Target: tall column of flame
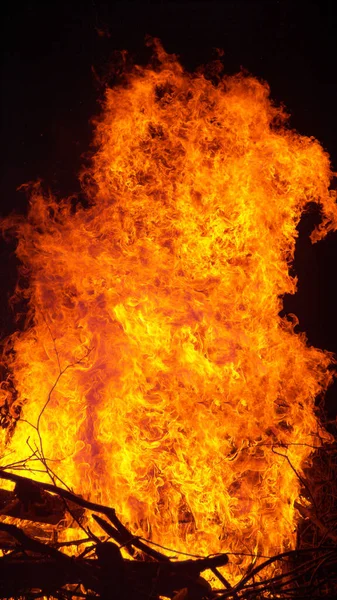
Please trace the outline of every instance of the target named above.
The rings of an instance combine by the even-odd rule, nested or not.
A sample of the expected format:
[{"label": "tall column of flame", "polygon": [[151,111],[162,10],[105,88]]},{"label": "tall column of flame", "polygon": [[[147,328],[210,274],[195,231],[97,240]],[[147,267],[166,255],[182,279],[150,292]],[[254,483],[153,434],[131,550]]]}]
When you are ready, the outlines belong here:
[{"label": "tall column of flame", "polygon": [[294,502],[301,492],[297,474],[310,457],[311,446],[328,437],[318,424],[313,401],[331,382],[331,355],[307,345],[304,335],[294,333],[294,322],[279,316],[283,294],[296,292],[296,278],[290,275],[299,219],[309,201],[319,203],[323,222],[312,234],[313,243],[337,227],[335,196],[329,189],[331,174],[328,156],[316,140],[298,135],[286,127],[286,114],[270,102],[268,86],[247,75],[225,76],[214,85],[202,72],[190,74],[155,42],[155,62],[145,68],[135,67],[122,85],[107,90],[102,115],[96,122],[96,151],[89,169],[81,175],[90,206],[76,206],[68,199],[59,202],[34,187],[27,219],[9,218],[3,227],[13,228],[18,236],[17,252],[30,287],[18,286],[16,294],[28,298],[29,310],[25,331],[17,332],[6,342],[2,360],[11,377],[0,391],[11,407],[22,406],[22,414],[2,461],[24,458],[37,440],[33,425],[38,423],[45,455],[56,472],[78,493],[113,506],[134,532],[181,550],[206,554],[223,551],[272,553],[293,546],[296,521]]}]

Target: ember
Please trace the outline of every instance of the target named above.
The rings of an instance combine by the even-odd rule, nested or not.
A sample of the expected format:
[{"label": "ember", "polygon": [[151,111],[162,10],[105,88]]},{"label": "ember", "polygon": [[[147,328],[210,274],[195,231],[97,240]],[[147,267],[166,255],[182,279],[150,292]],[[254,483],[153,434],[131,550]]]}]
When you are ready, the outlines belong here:
[{"label": "ember", "polygon": [[[50,482],[50,470],[71,488],[93,502],[113,506],[132,533],[180,551],[203,555],[230,552],[270,556],[294,548],[298,515],[295,503],[309,505],[301,496],[300,476],[311,460],[312,448],[330,440],[315,414],[315,397],[326,390],[332,379],[332,354],[308,346],[304,335],[295,332],[296,317],[280,318],[283,294],[296,292],[296,278],[290,274],[299,220],[309,201],[319,204],[323,221],[311,236],[315,243],[337,227],[336,194],[328,189],[332,175],[328,156],[316,140],[287,129],[285,112],[270,101],[268,86],[247,75],[221,76],[216,64],[211,77],[206,71],[190,74],[155,41],[153,63],[146,68],[134,67],[121,84],[107,90],[102,115],[96,120],[95,151],[90,167],[80,174],[89,207],[68,199],[57,201],[35,184],[31,189],[29,218],[9,217],[2,226],[18,236],[17,255],[22,263],[22,281],[17,285],[16,298],[26,298],[29,307],[25,330],[12,335],[5,344],[1,362],[9,374],[0,391],[4,414],[2,466],[20,462],[34,480]],[[251,556],[234,556],[222,570],[234,584],[251,562]],[[46,472],[33,470],[41,456]]]}]

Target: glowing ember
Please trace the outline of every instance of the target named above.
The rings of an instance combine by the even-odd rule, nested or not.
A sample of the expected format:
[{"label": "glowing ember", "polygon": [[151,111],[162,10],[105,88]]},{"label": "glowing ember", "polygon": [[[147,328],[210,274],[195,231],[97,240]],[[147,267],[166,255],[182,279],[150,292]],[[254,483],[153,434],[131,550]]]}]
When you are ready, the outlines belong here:
[{"label": "glowing ember", "polygon": [[[337,227],[337,212],[334,193],[328,191],[331,174],[328,157],[316,140],[300,136],[285,127],[285,114],[270,102],[268,86],[247,75],[222,78],[216,86],[202,74],[186,74],[174,56],[167,55],[156,41],[154,66],[133,69],[125,84],[107,90],[103,114],[96,124],[96,152],[89,170],[82,173],[82,184],[90,203],[87,208],[47,196],[36,186],[33,190],[28,218],[6,220],[5,228],[14,228],[19,240],[17,253],[30,286],[17,289],[17,295],[30,299],[26,331],[16,333],[7,341],[2,361],[13,379],[0,390],[13,410],[22,405],[24,419],[40,427],[44,452],[54,470],[78,493],[113,506],[133,532],[180,550],[205,554],[222,551],[275,553],[294,545],[296,518],[294,503],[301,491],[297,473],[308,460],[312,445],[328,438],[315,417],[314,398],[331,382],[331,355],[306,345],[305,337],[294,333],[294,323],[279,316],[283,294],[296,292],[296,279],[289,274],[295,247],[296,227],[308,202],[320,203],[323,224],[311,235],[313,243]],[[9,445],[11,462],[29,456],[29,446],[39,445],[36,431],[24,420],[19,420]]]}]

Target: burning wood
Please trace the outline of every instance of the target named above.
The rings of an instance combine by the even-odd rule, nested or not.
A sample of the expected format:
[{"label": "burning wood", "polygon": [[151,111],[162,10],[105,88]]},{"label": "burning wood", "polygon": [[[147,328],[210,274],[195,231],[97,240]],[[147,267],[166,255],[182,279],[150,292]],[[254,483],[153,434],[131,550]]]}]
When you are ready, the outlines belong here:
[{"label": "burning wood", "polygon": [[[222,76],[219,64],[191,75],[155,41],[153,62],[147,68],[133,67],[113,89],[107,89],[102,116],[96,120],[96,149],[89,167],[80,174],[88,206],[66,199],[58,202],[36,185],[31,188],[29,217],[9,217],[1,226],[18,237],[17,255],[24,266],[15,296],[28,302],[27,326],[4,342],[1,363],[8,376],[0,389],[1,421],[4,428],[2,466],[9,470],[8,458],[42,481],[31,484],[2,475],[3,479],[19,482],[17,489],[2,491],[2,521],[18,517],[53,526],[70,511],[75,529],[82,530],[82,516],[77,507],[105,515],[90,517],[93,558],[77,554],[74,562],[40,547],[38,554],[49,574],[55,568],[54,587],[64,587],[61,565],[66,564],[67,583],[76,584],[88,561],[83,586],[103,596],[111,584],[107,563],[113,561],[115,578],[139,569],[148,583],[156,567],[162,587],[153,593],[159,595],[211,593],[197,577],[206,563],[185,563],[184,571],[146,541],[200,556],[233,554],[218,574],[215,558],[209,565],[222,584],[229,583],[221,598],[263,593],[250,575],[259,573],[256,557],[286,556],[296,547],[297,505],[304,488],[304,470],[310,466],[314,449],[333,442],[316,415],[315,398],[332,383],[332,354],[308,346],[304,336],[295,332],[296,317],[280,317],[283,294],[296,292],[296,279],[290,275],[299,220],[308,203],[318,203],[323,221],[311,235],[313,243],[337,228],[336,194],[329,187],[332,176],[328,157],[316,140],[302,137],[286,128],[286,114],[270,102],[268,86],[247,75]],[[33,548],[24,532],[4,525],[3,533],[16,539],[28,555],[33,574],[38,576]],[[2,567],[16,564],[29,588],[26,555],[3,557]],[[285,584],[275,564],[280,558],[267,560],[265,567],[275,587]],[[62,479],[91,502],[55,487]],[[117,546],[137,560],[121,559]],[[116,545],[101,545],[102,532]],[[303,503],[302,517],[313,501],[310,496]],[[329,565],[331,548],[322,562]],[[63,534],[72,529],[67,521]]]},{"label": "burning wood", "polygon": [[[200,577],[200,573],[208,569],[214,570],[228,563],[228,558],[225,554],[207,558],[194,560],[172,561],[167,556],[152,548],[129,532],[116,516],[114,509],[90,502],[54,485],[35,482],[16,474],[0,471],[0,478],[15,482],[22,491],[22,502],[30,502],[33,488],[35,500],[52,492],[63,501],[69,510],[69,502],[101,513],[109,518],[110,523],[97,515],[93,515],[96,521],[107,535],[127,549],[134,559],[137,551],[138,562],[124,560],[117,546],[113,543],[100,540],[92,536],[93,545],[86,548],[84,560],[83,553],[74,560],[51,544],[47,545],[30,537],[15,525],[0,522],[0,531],[7,533],[6,542],[12,537],[18,544],[9,548],[11,552],[0,559],[0,595],[4,598],[20,595],[28,595],[37,589],[43,594],[62,596],[62,588],[80,585],[102,599],[122,598],[126,600],[136,594],[139,600],[158,597],[164,595],[172,598],[181,589],[186,589],[189,598],[202,599],[211,589],[210,585]],[[93,552],[96,558],[88,557]],[[74,541],[72,545],[83,543]]]},{"label": "burning wood", "polygon": [[[0,561],[0,590],[1,598],[46,596],[54,598],[96,598],[102,600],[127,600],[134,597],[138,600],[160,600],[163,596],[177,600],[234,600],[256,598],[279,598],[283,589],[288,598],[316,598],[329,597],[337,583],[337,546],[324,545],[283,553],[250,568],[237,585],[232,587],[218,569],[228,564],[228,556],[224,554],[200,559],[175,561],[130,533],[117,517],[114,509],[90,502],[54,485],[34,482],[34,487],[43,495],[51,492],[69,507],[69,503],[103,514],[110,522],[95,514],[94,518],[108,538],[99,539],[90,532],[87,539],[75,540],[64,543],[54,542],[47,544],[29,536],[14,524],[0,523],[0,531],[6,535],[6,539],[0,538],[0,548],[5,552]],[[32,481],[16,474],[0,471],[0,478],[16,482],[30,497]],[[288,560],[288,570],[269,579],[259,576],[271,564]],[[205,570],[211,571],[225,587],[214,590],[200,575]],[[66,546],[81,547],[83,552],[70,556],[61,551]],[[134,559],[124,559],[120,551],[124,547]],[[289,568],[296,560],[300,563],[295,567]],[[108,539],[117,541],[117,545]]]}]

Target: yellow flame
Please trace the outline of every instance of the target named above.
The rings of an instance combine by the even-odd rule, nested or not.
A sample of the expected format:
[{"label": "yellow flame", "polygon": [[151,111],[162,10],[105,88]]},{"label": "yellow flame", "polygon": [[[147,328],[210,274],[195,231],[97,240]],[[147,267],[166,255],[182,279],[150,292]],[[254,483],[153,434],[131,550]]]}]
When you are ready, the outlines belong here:
[{"label": "yellow flame", "polygon": [[[113,506],[134,532],[182,551],[208,554],[222,551],[274,553],[294,546],[296,519],[294,504],[301,490],[297,475],[310,455],[311,447],[327,437],[315,415],[314,400],[331,382],[331,355],[307,345],[304,335],[294,333],[294,322],[279,316],[283,294],[296,292],[296,279],[288,272],[293,260],[298,222],[309,201],[319,203],[323,221],[311,238],[315,242],[337,226],[335,195],[329,189],[331,174],[328,156],[315,139],[304,137],[287,128],[285,113],[270,102],[268,86],[247,75],[225,76],[215,84],[201,72],[190,74],[155,41],[155,63],[145,68],[135,67],[124,83],[106,91],[103,113],[96,123],[96,151],[90,168],[81,174],[90,207],[76,207],[67,199],[59,202],[34,187],[28,219],[9,219],[4,226],[14,228],[18,236],[17,254],[29,279],[29,288],[17,288],[17,295],[29,298],[27,327],[7,340],[2,360],[9,372],[16,396],[7,382],[0,390],[10,406],[23,405],[23,417],[40,428],[44,452],[54,470],[78,493]],[[36,431],[21,418],[9,446],[15,459],[23,459],[38,440]]]}]

